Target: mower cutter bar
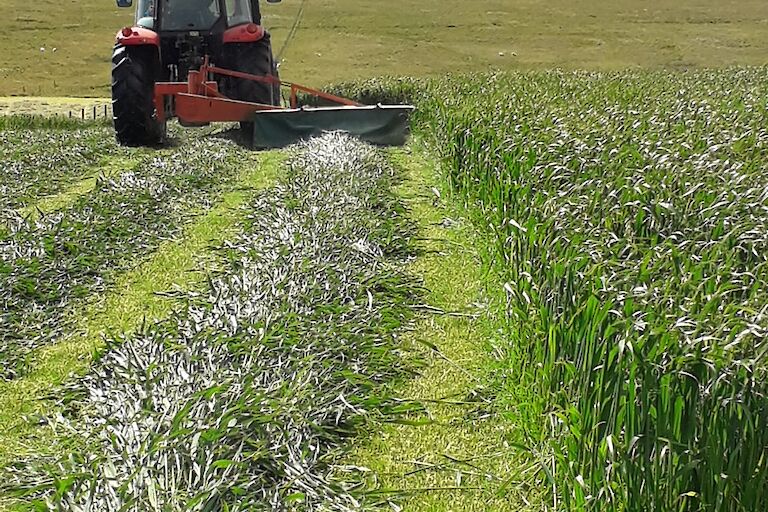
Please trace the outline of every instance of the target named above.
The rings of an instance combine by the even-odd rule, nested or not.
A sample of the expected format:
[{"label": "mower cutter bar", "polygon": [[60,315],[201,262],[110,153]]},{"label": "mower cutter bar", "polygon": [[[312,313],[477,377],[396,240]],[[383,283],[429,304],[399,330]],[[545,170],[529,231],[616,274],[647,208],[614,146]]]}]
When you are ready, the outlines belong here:
[{"label": "mower cutter bar", "polygon": [[258,148],[279,148],[320,135],[325,132],[343,131],[372,144],[383,146],[399,146],[406,143],[409,132],[409,117],[415,107],[404,105],[378,105],[372,106],[308,107],[257,112],[252,118],[254,124],[253,137],[253,147]]}]

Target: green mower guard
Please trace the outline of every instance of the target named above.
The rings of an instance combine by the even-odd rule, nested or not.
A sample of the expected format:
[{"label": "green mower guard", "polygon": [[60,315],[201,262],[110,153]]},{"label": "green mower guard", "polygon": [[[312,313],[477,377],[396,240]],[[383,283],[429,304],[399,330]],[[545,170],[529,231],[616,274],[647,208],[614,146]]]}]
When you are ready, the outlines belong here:
[{"label": "green mower guard", "polygon": [[399,146],[406,143],[410,130],[409,118],[415,107],[408,105],[378,105],[372,106],[306,107],[294,109],[268,110],[260,111],[253,115],[253,147],[258,149],[281,148],[320,135],[325,132],[341,131],[372,144],[382,146]]}]

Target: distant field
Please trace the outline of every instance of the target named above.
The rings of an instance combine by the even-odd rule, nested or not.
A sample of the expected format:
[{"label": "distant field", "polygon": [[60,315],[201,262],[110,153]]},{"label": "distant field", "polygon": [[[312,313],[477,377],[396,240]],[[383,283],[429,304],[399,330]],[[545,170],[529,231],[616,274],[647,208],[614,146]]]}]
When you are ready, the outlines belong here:
[{"label": "distant field", "polygon": [[97,118],[104,116],[104,106],[108,108],[107,115],[111,116],[111,109],[109,109],[109,98],[80,98],[58,97],[25,97],[7,96],[0,98],[0,115],[20,114],[25,115],[51,115],[66,116],[71,115],[77,118],[85,115],[87,119],[92,119],[95,108]]},{"label": "distant field", "polygon": [[[470,70],[564,67],[593,69],[718,67],[735,64],[764,65],[768,51],[768,3],[763,0],[663,0],[654,2],[577,0],[493,0],[475,1],[441,0],[369,2],[346,0],[306,0],[301,28],[284,55],[283,76],[320,85],[341,80],[387,74],[421,75]],[[0,95],[67,96],[106,96],[109,91],[109,59],[114,33],[132,19],[130,10],[119,10],[111,0],[84,0],[76,2],[1,0],[2,10],[8,15],[0,38]],[[265,6],[265,24],[272,28],[276,50],[281,47],[302,1],[287,0],[278,6]]]}]

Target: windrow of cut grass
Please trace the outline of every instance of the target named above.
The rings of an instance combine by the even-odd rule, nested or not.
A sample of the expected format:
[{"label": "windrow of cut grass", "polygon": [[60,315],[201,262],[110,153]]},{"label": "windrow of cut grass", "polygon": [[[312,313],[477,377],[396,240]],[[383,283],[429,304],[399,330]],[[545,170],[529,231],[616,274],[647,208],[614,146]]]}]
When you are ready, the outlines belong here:
[{"label": "windrow of cut grass", "polygon": [[7,129],[0,121],[0,215],[5,216],[8,209],[16,209],[30,205],[41,197],[58,193],[70,183],[98,165],[103,160],[112,156],[127,153],[115,144],[113,135],[109,129],[97,127],[88,127],[77,130],[27,129]]},{"label": "windrow of cut grass", "polygon": [[[109,333],[132,333],[146,323],[168,317],[178,303],[178,290],[200,290],[206,286],[208,274],[204,271],[215,256],[215,249],[237,234],[239,225],[247,214],[246,205],[257,191],[273,185],[281,168],[282,154],[250,152],[240,164],[242,170],[236,178],[236,183],[228,186],[217,199],[215,206],[185,223],[182,234],[173,239],[162,242],[153,253],[127,271],[119,273],[106,291],[89,298],[85,304],[74,306],[67,320],[73,327],[53,344],[35,351],[33,362],[21,378],[0,382],[0,468],[7,468],[12,461],[21,459],[32,453],[39,455],[62,452],[62,447],[55,442],[56,432],[37,419],[56,415],[57,407],[50,397],[61,384],[70,381],[73,375],[85,375],[104,348],[105,335]],[[0,511],[8,511],[9,497],[0,493]]]},{"label": "windrow of cut grass", "polygon": [[9,215],[5,222],[6,232],[0,239],[0,359],[3,365],[2,377],[15,377],[23,371],[31,350],[52,342],[68,329],[65,320],[70,306],[105,288],[120,271],[127,269],[156,248],[159,243],[180,234],[186,218],[209,207],[216,196],[239,171],[238,155],[243,151],[233,141],[195,138],[172,150],[146,154],[134,168],[99,178],[94,189],[62,210],[35,218]]},{"label": "windrow of cut grass", "polygon": [[0,130],[54,130],[77,131],[86,128],[101,127],[112,128],[112,119],[109,117],[103,117],[95,119],[81,119],[54,114],[50,115],[44,114],[14,114],[10,115],[0,115]]},{"label": "windrow of cut grass", "polygon": [[145,326],[133,335],[112,340],[90,374],[66,387],[60,395],[67,417],[49,418],[57,431],[72,433],[61,438],[62,453],[45,460],[20,461],[12,486],[36,496],[40,508],[54,510],[350,510],[359,508],[362,497],[342,482],[357,479],[348,468],[333,466],[346,437],[355,433],[370,415],[394,417],[409,410],[410,405],[388,399],[380,386],[405,371],[395,331],[410,317],[409,304],[416,294],[408,276],[398,269],[410,252],[410,230],[402,208],[389,191],[396,174],[373,148],[341,135],[329,135],[293,150],[286,179],[276,187],[256,194],[242,234],[222,248],[220,268],[210,279],[208,289],[191,296],[169,320]]},{"label": "windrow of cut grass", "polygon": [[477,212],[476,221],[493,236],[487,255],[501,278],[490,286],[506,296],[506,341],[497,347],[496,390],[498,407],[524,429],[525,439],[513,444],[529,452],[545,485],[551,485],[553,508],[571,510],[768,510],[768,388],[765,338],[768,327],[768,69],[754,68],[678,73],[661,72],[484,74],[435,80],[385,80],[342,86],[342,92],[370,100],[413,101],[418,105],[417,127],[429,138],[455,192]]}]

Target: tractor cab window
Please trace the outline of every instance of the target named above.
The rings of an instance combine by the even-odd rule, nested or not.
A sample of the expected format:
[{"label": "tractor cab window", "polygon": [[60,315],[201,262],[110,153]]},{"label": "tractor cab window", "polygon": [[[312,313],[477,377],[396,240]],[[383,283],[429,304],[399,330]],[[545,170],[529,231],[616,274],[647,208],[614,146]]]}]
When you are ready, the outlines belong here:
[{"label": "tractor cab window", "polygon": [[227,18],[228,26],[234,26],[252,22],[251,11],[251,5],[250,0],[226,0]]},{"label": "tractor cab window", "polygon": [[152,29],[154,28],[155,9],[156,1],[154,0],[140,0],[137,2],[136,15],[136,25],[142,27]]},{"label": "tractor cab window", "polygon": [[163,11],[161,15],[162,30],[178,31],[195,30],[208,30],[213,26],[220,16],[218,1],[214,0],[164,0],[163,5]]}]

